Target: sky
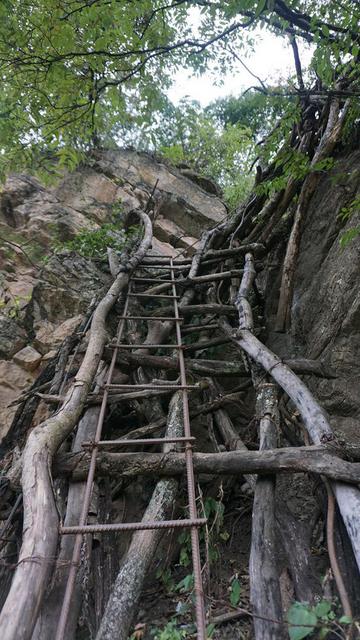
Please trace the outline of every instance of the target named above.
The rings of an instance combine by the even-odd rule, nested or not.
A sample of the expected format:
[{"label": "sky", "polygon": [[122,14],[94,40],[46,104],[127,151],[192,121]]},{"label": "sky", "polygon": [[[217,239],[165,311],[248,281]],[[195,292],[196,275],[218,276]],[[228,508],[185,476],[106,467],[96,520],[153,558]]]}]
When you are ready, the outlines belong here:
[{"label": "sky", "polygon": [[[248,87],[259,84],[244,68],[240,63],[237,62],[232,72],[224,76],[222,86],[217,86],[215,75],[209,72],[200,77],[191,76],[186,70],[179,71],[174,77],[174,83],[168,92],[170,98],[176,105],[185,95],[199,101],[201,105],[205,106],[217,98],[226,96],[230,94],[239,95]],[[286,40],[267,32],[258,30],[255,34],[256,38],[255,51],[244,60],[249,69],[265,83],[278,82],[282,78],[294,73],[294,67],[292,51]],[[311,56],[311,50],[299,44],[299,50],[303,68],[309,64]]]}]

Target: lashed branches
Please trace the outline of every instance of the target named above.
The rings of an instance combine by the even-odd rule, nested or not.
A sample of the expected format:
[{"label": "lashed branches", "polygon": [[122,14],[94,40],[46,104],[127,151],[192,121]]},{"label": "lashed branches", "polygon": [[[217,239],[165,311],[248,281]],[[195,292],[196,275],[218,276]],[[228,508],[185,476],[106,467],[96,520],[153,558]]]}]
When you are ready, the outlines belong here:
[{"label": "lashed branches", "polygon": [[[331,479],[347,482],[357,485],[359,481],[360,463],[353,463],[342,460],[333,450],[320,445],[314,445],[309,447],[283,448],[258,452],[241,450],[215,453],[193,453],[194,468],[196,473],[227,475],[262,474],[305,472],[324,475]],[[185,470],[183,454],[179,453],[162,454],[158,453],[108,453],[103,451],[97,454],[97,468],[99,476],[134,477],[138,475],[143,476],[175,476],[183,474]],[[76,480],[83,480],[89,468],[89,454],[84,452],[76,454],[61,454],[55,458],[54,476],[71,476]]]},{"label": "lashed branches", "polygon": [[[238,298],[237,304],[242,328],[235,332],[224,318],[220,325],[225,334],[232,338],[233,342],[273,377],[278,384],[289,396],[299,411],[305,426],[313,443],[318,444],[334,441],[334,436],[327,417],[314,397],[304,383],[269,349],[256,338],[248,327],[253,325],[250,316],[251,308],[246,296],[242,295]],[[333,487],[340,511],[349,535],[358,566],[360,569],[360,521],[357,514],[360,513],[360,491],[356,488],[340,483],[334,483]],[[254,279],[253,257],[248,254],[245,260],[245,270],[249,274],[242,278]],[[246,318],[247,325],[245,328],[243,323],[244,313]]]}]

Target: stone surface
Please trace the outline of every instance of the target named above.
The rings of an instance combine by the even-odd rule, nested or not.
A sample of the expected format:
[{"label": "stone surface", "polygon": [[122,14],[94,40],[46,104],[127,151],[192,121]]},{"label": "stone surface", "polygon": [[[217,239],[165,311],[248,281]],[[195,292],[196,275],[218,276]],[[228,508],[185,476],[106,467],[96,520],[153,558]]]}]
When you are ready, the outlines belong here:
[{"label": "stone surface", "polygon": [[197,238],[187,235],[176,223],[161,216],[158,216],[154,223],[154,232],[157,238],[170,244],[175,248],[184,248],[189,250],[189,254],[192,255],[195,253],[198,242]]},{"label": "stone surface", "polygon": [[157,186],[154,196],[157,203],[158,213],[167,219],[173,221],[179,225],[190,235],[199,236],[203,230],[221,221],[226,215],[226,208],[222,202],[217,196],[209,194],[174,168],[165,165],[149,155],[130,150],[100,152],[97,158],[97,167],[114,179],[119,178],[131,185],[144,188],[151,191],[157,182]]},{"label": "stone surface", "polygon": [[346,432],[350,440],[359,439],[360,429],[360,399],[359,394],[360,374],[359,370],[360,350],[360,236],[350,242],[343,250],[338,242],[345,230],[360,225],[360,212],[355,213],[345,224],[339,217],[340,210],[360,195],[360,152],[353,152],[346,157],[338,159],[333,169],[325,176],[311,201],[301,242],[295,285],[293,309],[293,346],[306,357],[324,359],[339,376],[333,380],[309,379],[309,383],[325,409],[329,412],[333,426],[337,425]]},{"label": "stone surface", "polygon": [[34,371],[39,365],[42,359],[42,355],[31,346],[26,346],[21,350],[14,355],[13,361],[24,369],[28,371]]},{"label": "stone surface", "polygon": [[39,322],[37,326],[37,330],[34,342],[35,348],[39,350],[40,353],[44,355],[52,348],[60,346],[60,345],[65,338],[73,333],[79,325],[82,319],[82,315],[78,315],[65,321],[58,326],[46,320]]},{"label": "stone surface", "polygon": [[19,395],[31,385],[36,377],[35,373],[27,371],[12,361],[0,360],[0,439],[6,435],[16,411],[17,405],[11,406],[9,405],[20,396]]},{"label": "stone surface", "polygon": [[14,318],[1,315],[0,318],[0,358],[9,359],[26,344],[27,338],[26,332],[24,330],[17,322]]}]

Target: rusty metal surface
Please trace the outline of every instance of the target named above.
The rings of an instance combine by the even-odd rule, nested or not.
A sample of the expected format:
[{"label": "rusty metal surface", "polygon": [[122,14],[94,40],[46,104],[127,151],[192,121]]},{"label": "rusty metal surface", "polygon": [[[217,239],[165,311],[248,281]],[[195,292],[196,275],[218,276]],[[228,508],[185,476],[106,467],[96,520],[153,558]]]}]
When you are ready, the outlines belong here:
[{"label": "rusty metal surface", "polygon": [[152,521],[129,523],[124,523],[102,524],[78,526],[64,527],[60,527],[60,534],[67,535],[97,533],[103,533],[117,531],[129,531],[161,529],[190,528],[204,526],[207,521],[205,518],[197,518],[195,519],[190,519],[162,521]]},{"label": "rusty metal surface", "polygon": [[[57,630],[55,640],[65,640],[66,625],[71,605],[71,601],[75,585],[77,572],[80,561],[83,536],[80,533],[76,535],[70,568]],[[91,499],[93,483],[95,474],[97,450],[96,445],[92,451],[84,498],[83,506],[79,522],[80,528],[86,524]],[[95,443],[100,440],[105,416],[109,389],[105,388],[97,424],[95,436]],[[113,353],[107,376],[107,382],[111,382],[116,361],[118,351],[116,348]],[[121,341],[125,326],[125,319],[122,317],[119,322],[117,334],[117,341]],[[124,313],[126,316],[130,299],[126,297],[123,314]]]},{"label": "rusty metal surface", "polygon": [[[206,630],[205,609],[204,596],[202,584],[201,565],[200,551],[198,527],[191,527],[191,541],[194,576],[195,607],[196,613],[197,635],[198,640],[206,640]],[[192,445],[188,441],[185,446],[185,457],[190,519],[195,520],[197,516],[194,471],[193,464]],[[183,409],[184,431],[186,437],[191,437],[190,417],[187,390],[183,389]],[[187,382],[184,353],[180,349],[179,354],[180,382],[185,387]],[[182,346],[181,328],[178,323],[176,329],[177,345]],[[177,300],[174,298],[174,308],[175,316],[179,318],[179,306]],[[172,286],[174,296],[176,296],[176,285],[173,271],[171,271],[174,282]],[[171,258],[171,269],[173,269],[173,262]]]},{"label": "rusty metal surface", "polygon": [[172,284],[173,281],[168,279],[154,278],[133,277],[131,282],[144,282],[148,283],[167,284]]},{"label": "rusty metal surface", "polygon": [[145,349],[143,350],[152,349],[172,349],[176,350],[177,349],[186,348],[186,346],[180,346],[176,344],[150,344],[146,343],[138,344],[131,344],[127,345],[115,343],[116,344],[110,344],[106,346],[109,348],[113,348],[117,347],[121,350],[126,349]]},{"label": "rusty metal surface", "polygon": [[[140,293],[137,293],[129,294],[129,297],[140,297],[149,298],[154,299],[152,298],[163,299],[174,299],[175,296],[162,294],[157,294],[138,292]],[[179,299],[179,296],[176,296],[176,299]]]},{"label": "rusty metal surface", "polygon": [[[152,264],[150,268],[167,269],[171,275],[172,296],[131,293],[129,288],[124,307],[123,315],[119,316],[118,330],[115,344],[107,345],[114,349],[105,384],[103,385],[103,394],[94,441],[81,444],[85,448],[91,448],[91,455],[83,505],[78,526],[60,527],[60,534],[65,535],[74,535],[75,539],[71,563],[55,640],[66,640],[66,629],[77,572],[80,562],[82,542],[84,534],[118,531],[134,531],[139,530],[190,528],[194,577],[195,608],[198,640],[206,640],[205,608],[201,574],[201,566],[198,527],[206,524],[206,519],[198,517],[196,505],[195,485],[192,452],[192,443],[195,439],[191,434],[188,400],[188,391],[200,389],[200,385],[187,385],[185,363],[180,325],[184,318],[180,318],[175,276],[175,270],[189,267],[177,267],[170,258],[168,266]],[[166,443],[184,443],[188,494],[189,518],[176,520],[102,524],[88,525],[87,521],[95,475],[97,453],[100,448],[135,445],[152,445]],[[112,441],[102,441],[101,437],[109,395],[112,389],[148,389],[181,391],[183,396],[184,436],[175,438],[124,439]],[[177,349],[180,377],[180,384],[112,384],[112,379],[118,353],[121,348],[130,349],[158,349],[162,348]],[[176,343],[164,345],[122,345],[121,340],[127,320],[174,321],[176,333]],[[174,317],[136,316],[128,315],[129,298],[137,296],[144,297],[171,298],[174,303]],[[146,279],[147,280],[163,283],[161,279]],[[142,281],[138,277],[132,280]]]},{"label": "rusty metal surface", "polygon": [[163,384],[117,384],[107,383],[102,387],[106,388],[113,389],[137,390],[135,389],[156,390],[175,390],[173,391],[182,390],[200,390],[201,386],[197,384],[193,385],[179,384],[181,385]]},{"label": "rusty metal surface", "polygon": [[178,318],[166,316],[132,316],[128,315],[130,316],[120,316],[119,319],[130,320],[145,320],[160,321],[158,320],[165,321],[172,321],[181,322],[185,319],[183,318]]},{"label": "rusty metal surface", "polygon": [[183,443],[197,440],[193,437],[173,437],[175,438],[159,437],[161,438],[128,439],[108,440],[100,441],[96,443],[91,441],[86,441],[82,443],[82,447],[87,448],[94,447],[103,448],[117,446],[142,445],[149,445],[171,443]]}]

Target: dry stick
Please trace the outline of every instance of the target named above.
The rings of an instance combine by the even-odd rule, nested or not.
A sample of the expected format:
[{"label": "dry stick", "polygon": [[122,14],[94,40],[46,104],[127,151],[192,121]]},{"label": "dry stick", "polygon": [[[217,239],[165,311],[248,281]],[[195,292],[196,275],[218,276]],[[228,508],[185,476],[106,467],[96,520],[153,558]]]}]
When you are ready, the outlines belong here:
[{"label": "dry stick", "polygon": [[[192,285],[197,284],[205,284],[209,282],[230,279],[242,275],[243,270],[235,269],[234,270],[218,273],[192,277],[190,282],[189,276],[181,280],[177,281],[177,285],[184,286]],[[159,293],[170,288],[172,283],[168,282],[146,289],[145,293],[150,294]]]},{"label": "dry stick", "polygon": [[[305,426],[313,443],[318,444],[334,441],[334,436],[327,417],[325,413],[307,387],[290,368],[283,363],[277,356],[254,336],[250,329],[245,329],[234,331],[225,319],[221,319],[220,325],[225,334],[232,338],[233,342],[268,372],[291,399],[299,411]],[[360,515],[360,489],[336,481],[333,485],[333,490],[339,506],[340,511],[348,533],[359,569],[360,569]],[[253,266],[253,258],[250,253],[245,258],[245,270],[248,278],[256,276]],[[243,316],[245,303],[246,313],[251,313],[251,308],[247,300],[239,295],[238,305],[240,322]]]},{"label": "dry stick", "polygon": [[328,500],[327,523],[327,543],[330,562],[343,609],[345,615],[351,617],[352,619],[353,615],[349,599],[341,573],[337,559],[334,538],[335,501],[330,484],[326,478],[323,478],[326,487]]},{"label": "dry stick", "polygon": [[333,98],[325,131],[318,147],[311,162],[309,175],[306,178],[302,187],[287,248],[283,266],[282,279],[280,289],[280,294],[275,327],[277,331],[284,331],[289,324],[290,309],[295,271],[301,236],[302,223],[310,200],[316,189],[322,175],[321,171],[316,171],[316,165],[322,160],[330,155],[339,139],[341,134],[350,103],[348,100],[340,116],[340,100],[337,98]]},{"label": "dry stick", "polygon": [[[195,264],[194,260],[196,257],[196,269],[191,275],[191,277],[195,276],[199,268],[199,264],[213,259],[216,261],[221,258],[243,255],[248,252],[253,252],[255,255],[264,253],[265,247],[260,243],[252,243],[234,248],[213,250],[211,249],[204,253],[204,246],[200,242],[196,252],[193,258],[187,258],[176,260],[174,262],[175,266],[183,266],[193,264]],[[144,266],[151,267],[151,265],[168,264],[168,258],[157,256],[155,257],[148,257],[144,258],[143,263]],[[200,256],[200,261],[197,260],[196,256]],[[211,236],[207,237],[209,241]]]},{"label": "dry stick", "polygon": [[152,231],[151,222],[147,215],[139,210],[138,214],[145,226],[145,236],[136,254],[130,258],[126,266],[127,271],[121,272],[95,310],[91,325],[89,343],[81,367],[58,412],[32,431],[24,448],[22,463],[22,481],[24,513],[23,538],[19,556],[19,560],[8,596],[0,615],[0,625],[3,640],[30,640],[49,579],[50,579],[58,538],[58,515],[54,497],[50,472],[53,456],[58,448],[74,427],[80,417],[100,360],[106,340],[105,320],[121,291],[126,288],[129,278],[129,272],[137,266],[151,245]]},{"label": "dry stick", "polygon": [[[254,613],[262,617],[253,620],[256,640],[278,640],[284,637],[282,625],[282,607],[279,577],[277,569],[275,513],[275,483],[274,478],[264,476],[257,479],[255,490],[253,507],[251,545],[249,566],[250,584],[250,598]],[[260,452],[277,448],[277,430],[276,423],[278,416],[276,386],[272,384],[263,384],[258,387],[257,404],[257,409],[260,419]],[[279,624],[266,621],[263,617],[280,621]]]},{"label": "dry stick", "polygon": [[[236,311],[232,305],[227,305],[217,304],[205,304],[183,305],[181,309],[182,316],[188,315],[201,314],[206,314],[222,315],[227,314],[232,315],[236,313]],[[155,320],[157,316],[167,315],[173,311],[173,307],[169,306],[170,307],[163,307],[156,311],[151,314]]]},{"label": "dry stick", "polygon": [[[359,481],[360,463],[354,463],[343,460],[331,449],[321,445],[313,445],[309,447],[283,448],[269,451],[247,451],[241,450],[216,453],[193,453],[195,473],[233,475],[287,473],[296,473],[305,472],[319,475],[323,474],[330,479],[357,485]],[[154,453],[107,453],[105,447],[97,454],[97,472],[99,476],[113,475],[118,477],[182,475],[185,471],[184,453],[172,453],[168,454]],[[54,477],[72,475],[75,480],[83,480],[87,473],[89,466],[89,453],[63,454],[56,456],[54,463]]]},{"label": "dry stick", "polygon": [[[227,411],[220,408],[214,411],[214,416],[216,425],[223,439],[225,445],[227,449],[244,451],[248,449],[235,429]],[[256,476],[252,475],[245,475],[245,479],[253,491],[255,488],[256,480]],[[220,391],[220,385],[215,381],[210,381],[209,384],[210,388],[215,391]]]},{"label": "dry stick", "polygon": [[[97,640],[127,640],[131,632],[131,625],[140,599],[142,588],[146,574],[153,560],[163,533],[161,529],[134,532],[130,546],[122,563],[110,596],[97,636]],[[144,523],[148,520],[155,521],[166,520],[174,505],[178,490],[178,481],[172,478],[160,480],[157,484],[142,520]],[[181,392],[177,392],[170,401],[166,437],[179,437],[183,435],[182,399]],[[170,451],[175,445],[164,445],[164,451]]]},{"label": "dry stick", "polygon": [[[215,411],[220,407],[227,404],[238,404],[242,402],[239,397],[238,393],[230,393],[217,398],[210,402],[203,404],[200,408],[194,409],[190,411],[190,418],[192,418]],[[166,419],[160,419],[131,431],[119,438],[120,443],[122,439],[134,439],[143,438],[144,436],[151,435],[166,425]],[[232,448],[231,444],[238,436],[232,426],[232,431],[229,437],[229,446]],[[248,384],[246,384],[247,389]]]}]

